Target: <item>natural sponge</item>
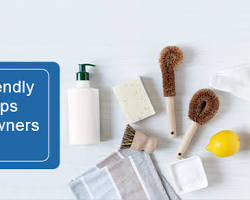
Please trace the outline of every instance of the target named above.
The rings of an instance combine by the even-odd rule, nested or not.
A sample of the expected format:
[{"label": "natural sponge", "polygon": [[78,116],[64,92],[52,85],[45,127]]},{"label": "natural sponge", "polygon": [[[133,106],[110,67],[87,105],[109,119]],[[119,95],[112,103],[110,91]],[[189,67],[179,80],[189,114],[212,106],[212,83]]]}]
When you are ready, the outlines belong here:
[{"label": "natural sponge", "polygon": [[145,89],[142,81],[140,77],[137,78],[132,80],[130,80],[125,82],[119,85],[113,87],[114,94],[115,94],[124,112],[129,123],[134,123],[136,122],[144,119],[155,114],[155,111],[151,102]]},{"label": "natural sponge", "polygon": [[176,95],[175,84],[175,78],[174,69],[172,68],[179,66],[183,61],[183,53],[180,48],[179,48],[176,46],[168,46],[164,48],[163,48],[160,54],[160,56],[159,60],[162,73],[163,86],[163,90],[164,96],[174,96]]},{"label": "natural sponge", "polygon": [[189,107],[189,112],[188,114],[189,118],[195,122],[196,122],[201,125],[205,123],[209,120],[214,117],[217,112],[219,108],[219,100],[215,93],[210,89],[201,89],[194,94],[190,102]]}]

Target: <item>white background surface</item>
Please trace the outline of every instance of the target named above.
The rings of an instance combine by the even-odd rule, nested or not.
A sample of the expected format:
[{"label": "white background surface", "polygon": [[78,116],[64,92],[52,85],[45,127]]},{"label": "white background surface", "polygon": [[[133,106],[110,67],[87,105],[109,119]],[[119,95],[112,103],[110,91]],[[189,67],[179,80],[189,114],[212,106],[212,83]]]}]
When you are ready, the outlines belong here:
[{"label": "white background surface", "polygon": [[[134,126],[140,130],[160,138],[160,142],[154,157],[159,167],[167,177],[167,164],[175,160],[174,154],[188,124],[187,111],[189,101],[193,93],[199,89],[208,86],[208,81],[212,74],[221,69],[244,63],[250,63],[250,1],[209,0],[169,1],[171,0],[153,1],[132,0],[124,1],[44,0],[0,0],[0,61],[57,61],[61,67],[61,163],[59,168],[55,170],[0,170],[0,199],[70,199],[74,198],[67,185],[70,180],[102,159],[119,147],[126,121],[119,105],[110,87],[134,77],[141,76],[157,113],[155,116],[142,121]],[[249,117],[250,103],[243,101],[223,92],[217,92],[221,102],[220,110],[216,118],[200,129],[191,145],[187,156],[196,155],[201,156],[207,173],[209,184],[209,188],[181,196],[184,199],[250,199],[250,174],[249,170],[250,162],[250,121]],[[67,138],[67,118],[66,89],[74,85],[74,73],[77,69],[77,63],[90,62],[98,65],[92,76],[93,85],[100,88],[101,94],[101,118],[102,142],[99,146],[79,147],[69,146]],[[181,47],[184,52],[184,64],[176,70],[177,94],[177,120],[179,136],[177,139],[169,139],[166,134],[166,117],[164,111],[164,99],[162,95],[160,68],[158,62],[159,52],[164,46],[173,44]],[[223,159],[217,158],[205,150],[210,137],[217,132],[224,129],[232,129],[239,133],[241,140],[241,150],[236,156]]]}]

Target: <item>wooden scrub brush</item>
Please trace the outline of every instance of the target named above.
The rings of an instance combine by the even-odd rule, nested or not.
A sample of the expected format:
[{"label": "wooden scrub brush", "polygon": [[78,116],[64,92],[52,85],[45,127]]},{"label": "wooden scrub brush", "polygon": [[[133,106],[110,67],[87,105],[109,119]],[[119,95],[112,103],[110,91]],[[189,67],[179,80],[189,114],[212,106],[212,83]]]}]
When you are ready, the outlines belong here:
[{"label": "wooden scrub brush", "polygon": [[162,80],[164,97],[166,97],[166,109],[168,120],[168,131],[170,136],[172,137],[176,137],[177,133],[176,132],[176,126],[175,105],[175,101],[174,97],[176,96],[175,81],[174,67],[176,67],[180,65],[183,61],[183,53],[180,48],[179,48],[175,46],[169,46],[162,49],[159,60],[162,74]]},{"label": "wooden scrub brush", "polygon": [[215,93],[211,90],[209,89],[201,89],[194,94],[190,102],[189,107],[189,111],[188,115],[189,117],[192,121],[184,136],[180,145],[177,152],[177,158],[182,158],[186,151],[196,131],[199,126],[204,124],[215,116],[219,108],[219,100]]},{"label": "wooden scrub brush", "polygon": [[134,129],[129,125],[127,125],[122,141],[120,148],[121,149],[127,149],[129,148],[133,150],[139,150],[137,151],[143,150],[148,153],[152,153],[155,149],[157,145],[157,138],[155,137],[151,137],[147,136],[143,133]]}]

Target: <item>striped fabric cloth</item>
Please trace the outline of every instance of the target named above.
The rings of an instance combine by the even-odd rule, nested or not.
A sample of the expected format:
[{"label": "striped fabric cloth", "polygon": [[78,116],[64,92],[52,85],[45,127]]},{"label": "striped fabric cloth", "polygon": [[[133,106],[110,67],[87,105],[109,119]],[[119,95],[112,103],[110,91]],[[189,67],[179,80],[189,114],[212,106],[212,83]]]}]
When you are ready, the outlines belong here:
[{"label": "striped fabric cloth", "polygon": [[77,199],[82,199],[87,200],[91,199],[112,200],[122,199],[127,200],[179,200],[179,198],[170,185],[163,176],[159,176],[149,155],[143,151],[121,150],[112,154],[104,160],[75,179],[70,182],[70,186]]}]

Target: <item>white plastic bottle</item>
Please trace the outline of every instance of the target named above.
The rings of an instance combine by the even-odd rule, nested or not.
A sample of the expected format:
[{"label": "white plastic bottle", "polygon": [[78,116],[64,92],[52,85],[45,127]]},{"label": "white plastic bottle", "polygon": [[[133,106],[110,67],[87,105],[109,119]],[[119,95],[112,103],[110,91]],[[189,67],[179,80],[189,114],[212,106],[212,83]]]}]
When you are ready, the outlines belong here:
[{"label": "white plastic bottle", "polygon": [[69,143],[73,145],[83,145],[96,144],[100,142],[100,125],[99,102],[99,90],[94,88],[90,88],[89,74],[86,70],[85,66],[90,66],[94,67],[96,65],[88,64],[79,64],[79,72],[76,73],[76,87],[72,88],[68,90],[68,103],[69,137]]}]

